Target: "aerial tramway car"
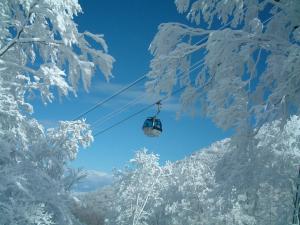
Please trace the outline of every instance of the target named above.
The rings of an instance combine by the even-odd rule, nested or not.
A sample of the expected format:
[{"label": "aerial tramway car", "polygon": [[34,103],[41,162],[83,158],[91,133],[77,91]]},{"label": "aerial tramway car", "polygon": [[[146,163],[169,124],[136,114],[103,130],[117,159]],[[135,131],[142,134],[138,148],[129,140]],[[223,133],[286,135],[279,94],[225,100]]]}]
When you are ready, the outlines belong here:
[{"label": "aerial tramway car", "polygon": [[151,117],[149,117],[144,121],[143,128],[144,134],[149,137],[159,137],[162,132],[162,124],[159,118],[157,118],[157,115],[160,113],[161,103],[160,101],[156,103],[157,107],[157,111],[155,115]]}]

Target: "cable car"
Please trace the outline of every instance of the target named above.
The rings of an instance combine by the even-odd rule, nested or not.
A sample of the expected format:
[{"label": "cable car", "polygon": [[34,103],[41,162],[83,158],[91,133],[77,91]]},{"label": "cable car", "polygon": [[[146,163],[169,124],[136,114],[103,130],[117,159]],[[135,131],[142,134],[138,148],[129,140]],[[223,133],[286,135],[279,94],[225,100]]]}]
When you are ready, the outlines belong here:
[{"label": "cable car", "polygon": [[157,118],[157,114],[158,115],[160,111],[161,104],[162,103],[158,102],[156,104],[158,108],[157,107],[157,111],[156,115],[152,116],[153,117],[149,117],[144,121],[143,128],[144,134],[149,137],[158,137],[162,132],[162,124],[159,118]]}]

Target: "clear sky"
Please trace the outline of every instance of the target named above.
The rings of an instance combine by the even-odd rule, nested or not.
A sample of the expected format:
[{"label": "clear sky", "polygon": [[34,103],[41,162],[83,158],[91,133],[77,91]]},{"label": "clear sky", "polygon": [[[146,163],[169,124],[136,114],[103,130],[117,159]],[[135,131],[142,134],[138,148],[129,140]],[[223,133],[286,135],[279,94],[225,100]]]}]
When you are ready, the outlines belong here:
[{"label": "clear sky", "polygon": [[[178,14],[175,7],[174,0],[103,0],[99,1],[93,0],[82,0],[81,3],[84,13],[75,19],[80,31],[87,30],[94,33],[104,34],[109,48],[109,52],[116,60],[113,71],[114,78],[109,83],[105,83],[104,77],[98,72],[94,76],[90,93],[85,93],[80,87],[77,98],[71,97],[58,100],[51,104],[45,106],[34,100],[35,111],[34,115],[47,126],[55,126],[58,120],[71,120],[95,104],[148,72],[151,56],[148,50],[149,45],[155,34],[160,23],[169,22],[176,22],[187,23],[184,15]],[[155,107],[96,137],[94,142],[89,148],[81,150],[72,166],[109,172],[114,168],[121,168],[133,157],[134,152],[144,147],[160,155],[162,163],[168,160],[172,161],[181,159],[195,151],[225,137],[230,134],[215,127],[211,121],[203,118],[184,115],[176,120],[176,113],[179,109],[177,95],[164,104],[160,115],[163,125],[163,134],[157,138],[145,137],[141,128],[145,118],[155,113]],[[92,123],[98,120],[103,121],[103,117],[110,112],[116,110],[144,93],[143,82],[126,92],[86,116],[88,122]],[[94,129],[94,131],[99,131],[109,126],[146,106],[149,101],[141,99],[142,103],[133,107]]]}]

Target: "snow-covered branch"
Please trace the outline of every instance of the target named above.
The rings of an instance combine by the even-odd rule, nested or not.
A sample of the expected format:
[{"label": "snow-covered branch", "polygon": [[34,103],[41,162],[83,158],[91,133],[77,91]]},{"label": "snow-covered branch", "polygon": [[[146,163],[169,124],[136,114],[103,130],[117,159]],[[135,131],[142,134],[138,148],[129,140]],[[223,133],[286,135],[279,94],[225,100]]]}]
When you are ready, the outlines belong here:
[{"label": "snow-covered branch", "polygon": [[23,71],[28,72],[34,75],[36,72],[37,71],[27,66],[18,64],[11,61],[7,61],[3,60],[0,59],[0,66],[1,64],[3,69],[3,67],[5,68],[12,67],[20,69],[20,71]]},{"label": "snow-covered branch", "polygon": [[[293,113],[295,108],[299,111],[299,101],[300,93],[295,91],[295,84],[300,82],[298,78],[292,75],[300,71],[299,61],[300,49],[297,32],[300,22],[298,1],[294,0],[285,2],[249,0],[238,1],[176,0],[175,3],[180,13],[186,13],[189,20],[196,22],[196,26],[189,26],[176,23],[165,23],[161,25],[149,48],[154,57],[150,64],[149,80],[146,85],[148,91],[157,95],[162,92],[169,93],[178,85],[186,88],[181,97],[183,111],[192,108],[196,105],[200,105],[202,114],[211,118],[219,126],[225,129],[234,128],[238,133],[261,126],[265,122],[286,117],[280,107],[274,107],[274,103],[285,96],[289,96],[287,104],[287,115]],[[206,61],[197,71],[189,72],[196,64],[202,60]],[[214,83],[202,89],[202,85],[213,75]],[[269,13],[270,17],[262,20],[262,15]]]},{"label": "snow-covered branch", "polygon": [[21,35],[24,31],[25,27],[29,22],[31,18],[33,11],[33,10],[37,5],[39,1],[40,0],[37,0],[30,6],[26,17],[22,23],[22,25],[18,30],[15,37],[5,46],[0,49],[0,57],[1,57],[11,48],[15,45],[20,38]]}]

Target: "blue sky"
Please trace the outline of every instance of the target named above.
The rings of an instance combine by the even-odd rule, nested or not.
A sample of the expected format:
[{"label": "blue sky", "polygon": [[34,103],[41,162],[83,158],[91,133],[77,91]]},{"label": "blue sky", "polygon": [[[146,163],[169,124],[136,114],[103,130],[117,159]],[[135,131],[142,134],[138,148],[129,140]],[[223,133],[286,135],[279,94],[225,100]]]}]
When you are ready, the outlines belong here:
[{"label": "blue sky", "polygon": [[[84,13],[75,19],[80,31],[87,30],[94,33],[104,34],[109,48],[109,52],[116,60],[113,71],[114,78],[108,84],[100,73],[95,74],[90,92],[86,94],[80,87],[77,98],[69,97],[45,106],[35,101],[35,116],[47,126],[54,126],[58,120],[71,120],[95,104],[148,72],[151,58],[148,47],[156,32],[159,24],[165,22],[187,22],[184,16],[177,13],[173,0],[107,0],[95,1],[80,1]],[[72,166],[109,172],[114,168],[122,168],[134,154],[134,152],[144,147],[160,155],[162,163],[168,160],[172,161],[181,159],[195,151],[225,137],[229,134],[215,127],[211,121],[203,118],[184,115],[176,120],[176,112],[180,109],[177,99],[178,95],[163,104],[160,118],[163,123],[163,134],[158,138],[145,137],[141,129],[144,119],[155,113],[155,107],[96,137],[91,147],[81,150]],[[88,122],[92,123],[98,120],[102,121],[105,115],[121,107],[144,93],[143,82],[86,116]],[[98,131],[109,126],[146,106],[149,100],[141,99],[141,103],[122,113],[93,130]]]}]

